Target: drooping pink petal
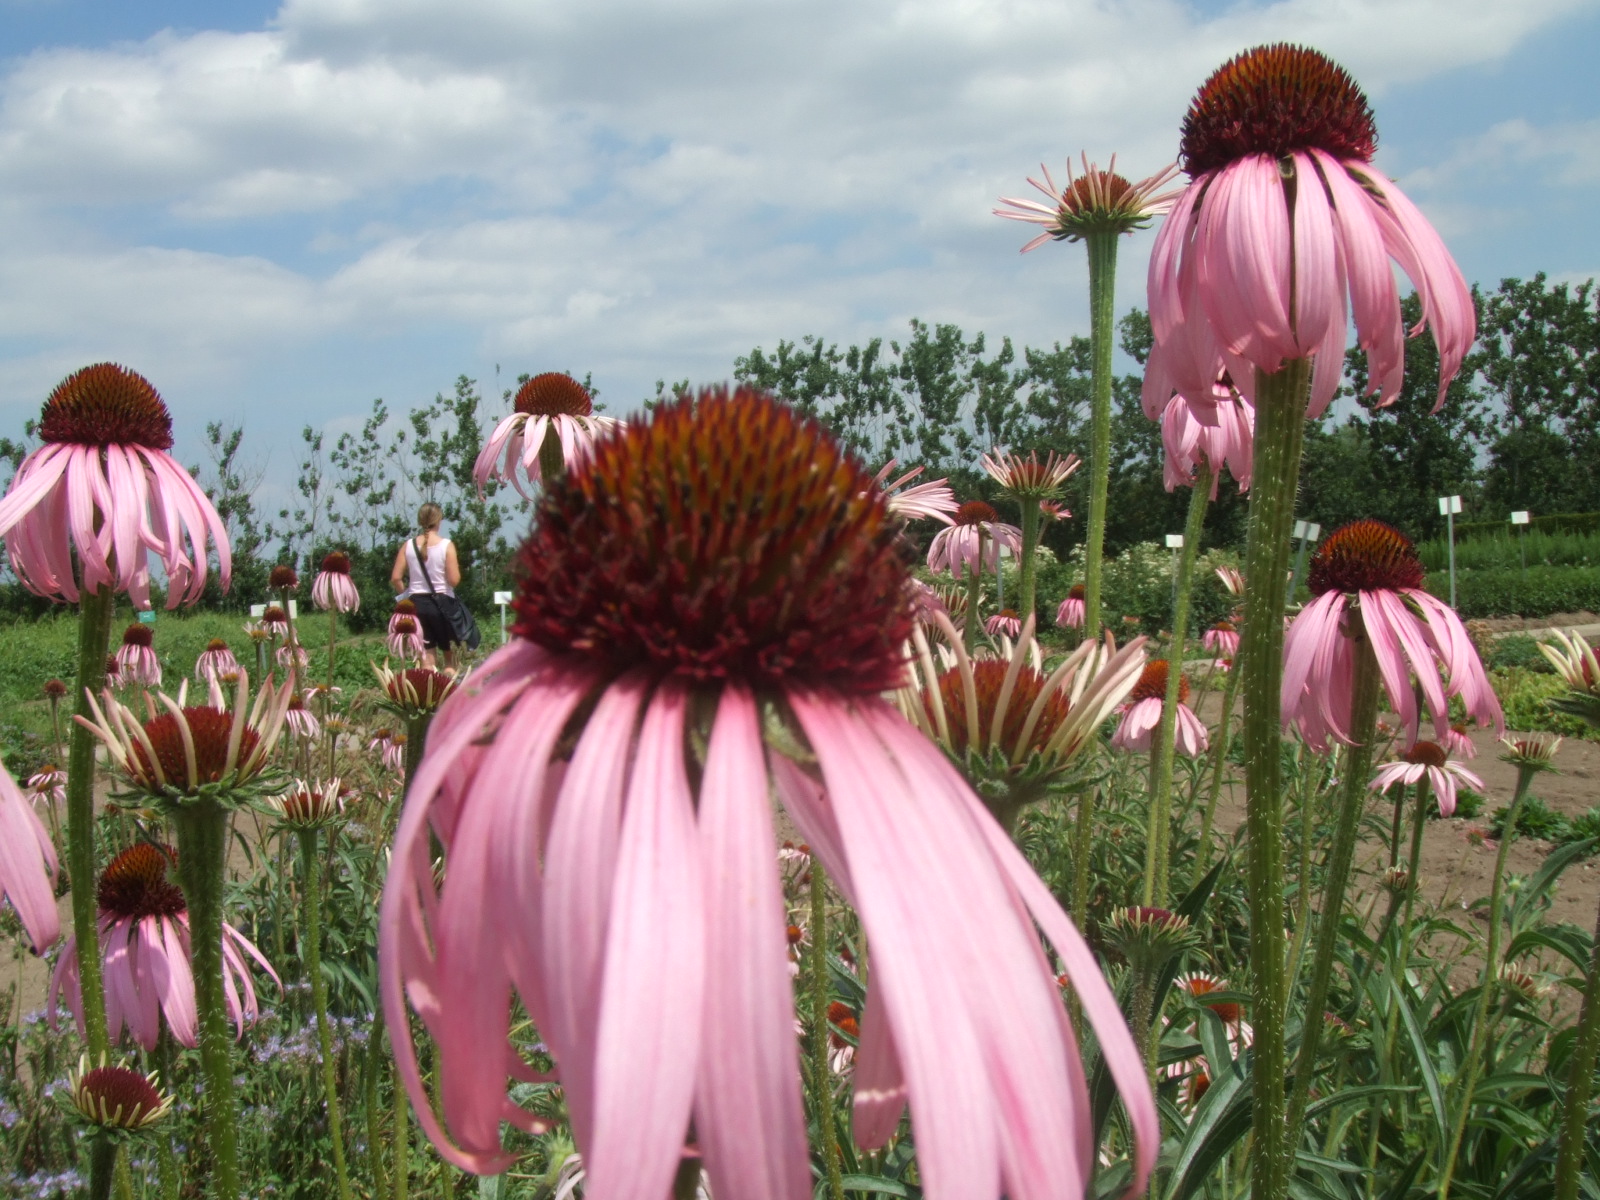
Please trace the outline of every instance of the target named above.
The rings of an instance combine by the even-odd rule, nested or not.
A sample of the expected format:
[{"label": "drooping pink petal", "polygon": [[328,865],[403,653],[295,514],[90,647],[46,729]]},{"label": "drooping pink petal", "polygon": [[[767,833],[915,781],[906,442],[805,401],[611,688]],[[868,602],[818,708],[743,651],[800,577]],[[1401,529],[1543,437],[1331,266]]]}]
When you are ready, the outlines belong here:
[{"label": "drooping pink petal", "polygon": [[858,1147],[869,1151],[883,1148],[898,1128],[907,1103],[907,1088],[895,1045],[893,1032],[880,988],[869,986],[861,1022],[854,1068],[853,1133]]},{"label": "drooping pink petal", "polygon": [[723,690],[708,749],[699,804],[698,822],[703,862],[717,866],[704,872],[708,976],[695,1122],[713,1187],[720,1194],[758,1200],[808,1200],[812,1192],[796,1042],[792,1038],[793,994],[787,967],[786,918],[781,884],[772,850],[775,840],[766,790],[767,771],[755,701],[744,688],[731,684]]},{"label": "drooping pink petal", "polygon": [[42,823],[8,771],[0,765],[0,897],[8,899],[16,911],[35,953],[41,953],[60,936],[60,923],[53,887],[56,866],[54,850]]},{"label": "drooping pink petal", "polygon": [[668,680],[650,702],[638,736],[619,843],[616,878],[602,980],[595,1065],[595,1128],[586,1154],[587,1194],[595,1200],[660,1200],[670,1189],[687,1133],[702,1042],[706,958],[704,896],[695,817],[683,756],[686,693],[680,684]]}]

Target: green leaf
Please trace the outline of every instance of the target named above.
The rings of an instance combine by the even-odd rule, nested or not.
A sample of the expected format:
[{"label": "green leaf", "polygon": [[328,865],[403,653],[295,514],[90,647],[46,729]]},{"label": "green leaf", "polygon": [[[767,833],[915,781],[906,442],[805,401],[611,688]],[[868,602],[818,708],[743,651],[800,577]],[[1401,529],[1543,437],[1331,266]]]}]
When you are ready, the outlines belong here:
[{"label": "green leaf", "polygon": [[843,1190],[910,1198],[917,1193],[907,1185],[901,1182],[876,1176],[860,1174],[851,1174],[842,1176]]},{"label": "green leaf", "polygon": [[1248,1078],[1240,1071],[1228,1071],[1215,1080],[1202,1098],[1189,1125],[1172,1168],[1168,1200],[1186,1200],[1205,1184],[1217,1165],[1250,1130],[1253,1106]]},{"label": "green leaf", "polygon": [[1415,1058],[1419,1065],[1437,1127],[1438,1145],[1445,1146],[1450,1145],[1450,1135],[1442,1091],[1432,1058],[1429,1054],[1415,1015],[1396,979],[1391,974],[1387,979],[1412,1047]]}]

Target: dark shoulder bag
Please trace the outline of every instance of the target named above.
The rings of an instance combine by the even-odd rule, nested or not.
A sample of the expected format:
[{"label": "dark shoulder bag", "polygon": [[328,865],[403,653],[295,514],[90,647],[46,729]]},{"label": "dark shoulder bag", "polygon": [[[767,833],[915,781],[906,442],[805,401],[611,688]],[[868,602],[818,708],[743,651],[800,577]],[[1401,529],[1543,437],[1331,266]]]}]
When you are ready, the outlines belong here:
[{"label": "dark shoulder bag", "polygon": [[425,551],[420,538],[414,544],[421,573],[436,606],[451,632],[452,643],[465,645],[475,651],[481,643],[481,636],[472,613],[457,597],[440,593],[435,589],[429,573]]}]

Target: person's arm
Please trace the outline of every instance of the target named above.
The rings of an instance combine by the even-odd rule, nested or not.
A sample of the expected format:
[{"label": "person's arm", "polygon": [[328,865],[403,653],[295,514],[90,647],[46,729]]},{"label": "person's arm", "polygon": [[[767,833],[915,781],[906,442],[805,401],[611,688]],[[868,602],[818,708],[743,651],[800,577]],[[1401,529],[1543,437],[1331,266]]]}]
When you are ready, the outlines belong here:
[{"label": "person's arm", "polygon": [[398,594],[403,590],[407,572],[406,551],[406,544],[402,543],[398,551],[391,574],[391,586],[393,591]]},{"label": "person's arm", "polygon": [[454,540],[447,543],[446,551],[446,576],[447,584],[453,589],[460,585],[462,576]]}]

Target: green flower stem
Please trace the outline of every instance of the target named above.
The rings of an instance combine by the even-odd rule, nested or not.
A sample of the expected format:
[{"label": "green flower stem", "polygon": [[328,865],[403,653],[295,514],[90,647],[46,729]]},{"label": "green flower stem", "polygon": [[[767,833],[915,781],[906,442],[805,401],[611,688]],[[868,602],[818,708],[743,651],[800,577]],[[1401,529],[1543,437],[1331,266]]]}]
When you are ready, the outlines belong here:
[{"label": "green flower stem", "polygon": [[[1316,1067],[1333,964],[1345,905],[1345,895],[1369,785],[1381,681],[1377,661],[1369,640],[1363,633],[1354,638],[1350,733],[1355,743],[1345,748],[1340,805],[1325,874],[1324,892],[1317,925],[1309,990],[1303,1014],[1302,1034],[1288,1111],[1287,1132],[1291,1140],[1297,1137]],[[1312,836],[1309,827],[1302,837]]]},{"label": "green flower stem", "polygon": [[827,945],[826,876],[819,860],[813,855],[810,872],[811,924],[812,949],[809,956],[812,1029],[812,1069],[814,1089],[816,1093],[820,1151],[824,1162],[830,1200],[844,1200],[841,1165],[834,1113],[834,1101],[829,1058],[829,985],[827,961]]},{"label": "green flower stem", "polygon": [[421,763],[425,750],[427,733],[432,717],[432,713],[406,718],[407,734],[404,764],[404,791],[408,793],[413,779]]},{"label": "green flower stem", "polygon": [[1085,637],[1098,638],[1102,627],[1102,568],[1109,476],[1116,259],[1119,233],[1099,230],[1085,235],[1089,266],[1091,333],[1091,416],[1089,513],[1085,544]]},{"label": "green flower stem", "polygon": [[1038,499],[1025,499],[1020,500],[1021,518],[1022,553],[1019,568],[1019,595],[1017,613],[1023,622],[1035,612],[1036,576],[1036,553],[1041,537],[1042,516]]},{"label": "green flower stem", "polygon": [[1095,787],[1087,787],[1080,792],[1074,832],[1072,902],[1071,916],[1080,928],[1087,927],[1090,898],[1090,876],[1089,863],[1092,847],[1093,818],[1098,792]]},{"label": "green flower stem", "polygon": [[[981,565],[984,554],[985,535],[981,524],[978,528],[978,551],[977,556],[978,568],[969,570],[966,611],[964,617],[962,634],[964,643],[969,653],[973,650],[975,643],[981,586]],[[997,553],[997,573],[999,568]]]},{"label": "green flower stem", "polygon": [[101,1133],[97,1132],[90,1135],[90,1182],[88,1192],[90,1200],[110,1200],[117,1152],[117,1142]]},{"label": "green flower stem", "polygon": [[372,1176],[372,1194],[381,1200],[389,1195],[389,1188],[382,1150],[379,1086],[383,1057],[381,1050],[385,1028],[383,1009],[380,1003],[369,1031],[364,1066],[363,1094],[367,1135],[368,1158]]},{"label": "green flower stem", "polygon": [[232,1048],[224,989],[222,947],[222,900],[230,813],[213,799],[200,798],[175,809],[172,818],[177,833],[179,875],[187,905],[200,1040],[207,1136],[212,1153],[214,1200],[236,1200],[240,1193]]},{"label": "green flower stem", "polygon": [[1195,871],[1192,885],[1198,885],[1210,865],[1211,842],[1215,816],[1227,751],[1232,740],[1231,718],[1239,687],[1240,672],[1236,660],[1229,672],[1223,695],[1221,713],[1212,746],[1206,807],[1204,811]]},{"label": "green flower stem", "polygon": [[1495,864],[1490,901],[1488,940],[1480,989],[1465,1066],[1465,1077],[1450,1145],[1442,1167],[1437,1193],[1439,1200],[1448,1200],[1449,1191],[1467,1124],[1482,1063],[1489,1007],[1500,977],[1500,948],[1504,899],[1505,870],[1509,849],[1516,836],[1516,821],[1535,770],[1520,767],[1512,801],[1507,812]]},{"label": "green flower stem", "polygon": [[[161,1200],[178,1200],[181,1189],[181,1173],[172,1150],[171,1137],[166,1129],[158,1131],[155,1142]],[[161,1022],[156,1052],[158,1075],[163,1091],[176,1095],[174,1052],[170,1031],[165,1022]]]},{"label": "green flower stem", "polygon": [[[74,933],[78,950],[83,1016],[90,1060],[97,1062],[109,1052],[97,924],[94,792],[97,738],[82,725],[74,721],[70,737],[67,790],[68,858]],[[84,592],[80,601],[76,713],[89,720],[88,694],[99,694],[105,686],[105,670],[114,611],[114,595],[109,587],[93,593]]]},{"label": "green flower stem", "polygon": [[1411,926],[1420,877],[1420,859],[1429,803],[1431,799],[1431,786],[1429,776],[1425,773],[1416,783],[1412,833],[1408,863],[1408,871],[1403,918],[1401,967],[1403,971],[1408,961]]},{"label": "green flower stem", "polygon": [[1600,1048],[1600,917],[1597,919],[1576,1039],[1572,1050],[1566,1090],[1562,1106],[1562,1126],[1555,1175],[1555,1200],[1576,1200],[1581,1169],[1585,1152],[1587,1120],[1597,1052]]},{"label": "green flower stem", "polygon": [[1154,1004],[1155,970],[1150,964],[1142,963],[1134,967],[1135,975],[1130,1004],[1130,1016],[1132,1032],[1144,1051],[1147,1081],[1153,1094],[1158,1090],[1159,1043],[1160,1039],[1153,1013]]},{"label": "green flower stem", "polygon": [[409,1099],[404,1085],[397,1076],[394,1082],[393,1175],[393,1200],[407,1200],[409,1179],[410,1135],[409,1118]]},{"label": "green flower stem", "polygon": [[1244,700],[1243,738],[1247,804],[1250,941],[1249,950],[1254,1024],[1252,1193],[1254,1200],[1286,1200],[1291,1162],[1286,1143],[1285,1098],[1287,990],[1283,855],[1284,818],[1280,774],[1280,690],[1283,666],[1283,622],[1290,552],[1290,535],[1299,471],[1311,361],[1298,358],[1274,373],[1256,371],[1256,423],[1245,574],[1248,584],[1238,666]]},{"label": "green flower stem", "polygon": [[560,440],[552,421],[548,428],[539,452],[541,482],[546,487],[563,477],[565,466]]},{"label": "green flower stem", "polygon": [[673,1200],[695,1200],[698,1195],[701,1172],[701,1159],[697,1156],[685,1156],[680,1161],[675,1173],[672,1192]]},{"label": "green flower stem", "polygon": [[328,1117],[335,1175],[340,1200],[351,1200],[342,1130],[342,1116],[337,1087],[332,1031],[328,1020],[326,986],[321,970],[321,866],[318,853],[319,832],[313,828],[297,830],[303,878],[302,898],[304,929],[303,958],[310,983],[318,1030],[322,1084]]},{"label": "green flower stem", "polygon": [[1171,817],[1171,797],[1175,760],[1175,731],[1190,615],[1191,587],[1213,475],[1210,466],[1202,463],[1193,482],[1177,576],[1171,640],[1168,651],[1168,674],[1162,714],[1154,745],[1156,754],[1152,776],[1143,905],[1164,907],[1167,893],[1168,857]]},{"label": "green flower stem", "polygon": [[119,1200],[134,1200],[131,1170],[126,1143],[118,1149],[115,1160],[114,1177],[116,1194]]}]

